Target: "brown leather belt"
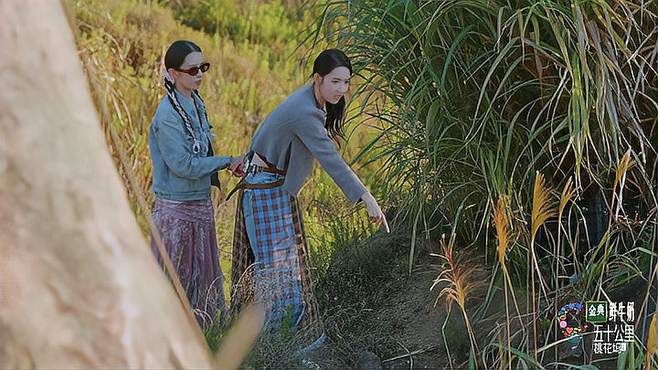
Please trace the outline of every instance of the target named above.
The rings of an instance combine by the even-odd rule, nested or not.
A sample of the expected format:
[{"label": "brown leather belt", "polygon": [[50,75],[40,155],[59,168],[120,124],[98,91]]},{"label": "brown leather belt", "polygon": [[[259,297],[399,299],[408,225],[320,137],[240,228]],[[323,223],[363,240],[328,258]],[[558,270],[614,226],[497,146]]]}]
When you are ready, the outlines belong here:
[{"label": "brown leather belt", "polygon": [[[245,181],[247,171],[244,176],[238,183],[227,195],[226,200],[228,201],[235,192],[242,189],[268,189],[277,187],[283,185],[285,179],[282,179],[269,183],[250,184]],[[287,172],[286,170],[281,170],[273,166],[266,167],[256,166],[260,168],[255,172],[266,172],[280,175],[285,176]]]},{"label": "brown leather belt", "polygon": [[[286,170],[281,170],[273,166],[268,167],[264,167],[255,165],[253,166],[258,168],[255,170],[251,170],[253,171],[252,173],[264,172],[276,174],[280,175],[285,176],[287,172]],[[248,170],[244,172],[246,173],[244,174],[249,173],[249,170]]]}]

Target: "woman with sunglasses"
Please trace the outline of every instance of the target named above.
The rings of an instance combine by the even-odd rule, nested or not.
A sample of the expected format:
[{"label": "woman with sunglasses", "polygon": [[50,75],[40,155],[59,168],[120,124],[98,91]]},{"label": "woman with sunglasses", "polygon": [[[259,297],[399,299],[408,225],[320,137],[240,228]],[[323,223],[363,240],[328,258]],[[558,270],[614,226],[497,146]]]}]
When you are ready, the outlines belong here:
[{"label": "woman with sunglasses", "polygon": [[[155,196],[152,218],[199,323],[203,327],[207,327],[217,318],[224,322],[226,312],[223,286],[224,280],[220,265],[215,227],[214,212],[210,196],[210,184],[219,187],[218,170],[229,168],[232,172],[241,161],[241,157],[214,156],[212,145],[213,135],[204,104],[197,90],[210,66],[205,60],[200,47],[190,41],[178,40],[171,44],[165,55],[164,62],[166,68],[164,82],[166,93],[160,102],[151,123],[148,142],[152,164],[152,190]],[[151,246],[161,266],[163,261],[154,237]]]},{"label": "woman with sunglasses", "polygon": [[314,160],[318,161],[352,203],[363,201],[372,221],[388,229],[385,217],[375,199],[342,158],[335,143],[342,135],[346,104],[345,95],[349,87],[352,71],[348,57],[341,50],[329,49],[319,54],[313,64],[313,82],[298,89],[274,110],[257,129],[242,168],[245,175],[237,188],[239,192],[233,246],[231,303],[233,311],[253,299],[264,303],[268,329],[275,332],[285,324],[297,330],[296,338],[304,349],[310,350],[323,342],[323,329],[313,291],[301,213],[297,201],[298,193],[312,172]]}]

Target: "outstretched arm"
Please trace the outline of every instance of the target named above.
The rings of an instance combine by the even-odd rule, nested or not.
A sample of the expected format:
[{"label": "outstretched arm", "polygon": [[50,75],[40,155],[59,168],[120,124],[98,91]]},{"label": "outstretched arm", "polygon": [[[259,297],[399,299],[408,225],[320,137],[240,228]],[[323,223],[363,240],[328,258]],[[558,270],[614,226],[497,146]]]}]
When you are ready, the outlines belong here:
[{"label": "outstretched arm", "polygon": [[375,199],[343,159],[340,155],[334,142],[330,139],[326,130],[321,124],[312,121],[304,123],[297,123],[293,125],[293,131],[300,139],[327,172],[341,189],[350,201],[354,203],[363,200],[371,220],[379,225],[383,224],[387,232],[390,232],[389,227],[384,214]]},{"label": "outstretched arm", "polygon": [[308,149],[326,172],[330,175],[334,182],[338,185],[349,200],[354,203],[360,200],[362,195],[369,192],[357,176],[345,162],[338,151],[334,142],[330,139],[326,130],[319,121],[310,120],[306,122],[296,122],[292,124],[292,131],[302,142]]}]

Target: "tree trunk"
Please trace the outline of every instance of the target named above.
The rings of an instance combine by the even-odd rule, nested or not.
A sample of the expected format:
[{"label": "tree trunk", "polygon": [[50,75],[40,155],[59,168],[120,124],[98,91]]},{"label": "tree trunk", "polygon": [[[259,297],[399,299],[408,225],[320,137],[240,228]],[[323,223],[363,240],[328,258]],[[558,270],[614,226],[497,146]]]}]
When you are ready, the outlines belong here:
[{"label": "tree trunk", "polygon": [[61,3],[50,0],[1,0],[0,5],[0,368],[210,368],[211,359],[201,333],[185,311],[166,278],[155,262],[130,209],[125,192],[107,149],[76,50],[73,36]]}]

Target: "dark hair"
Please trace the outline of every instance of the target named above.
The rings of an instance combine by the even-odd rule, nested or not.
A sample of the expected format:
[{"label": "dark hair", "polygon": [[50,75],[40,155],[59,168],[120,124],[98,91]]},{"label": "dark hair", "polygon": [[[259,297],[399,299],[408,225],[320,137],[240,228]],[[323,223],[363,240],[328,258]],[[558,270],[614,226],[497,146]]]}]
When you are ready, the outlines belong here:
[{"label": "dark hair", "polygon": [[[179,68],[183,63],[186,57],[193,52],[202,52],[200,47],[191,41],[183,40],[177,40],[170,45],[165,54],[164,60],[166,69],[175,68]],[[197,138],[192,127],[190,118],[182,107],[175,93],[175,85],[173,81],[165,77],[164,84],[170,103],[183,120],[187,133],[193,140],[193,145],[192,149],[193,153],[198,153],[200,146],[199,138]],[[192,91],[192,100],[198,113],[197,98],[203,106],[204,103],[197,90]],[[205,118],[208,123],[207,113],[204,108]],[[197,118],[201,121],[201,116]]]},{"label": "dark hair", "polygon": [[190,41],[186,40],[177,40],[171,44],[167,50],[164,58],[165,66],[167,70],[171,68],[177,68],[181,67],[185,59],[190,53],[195,52],[202,52],[200,47],[194,43]]},{"label": "dark hair", "polygon": [[[324,77],[337,67],[346,67],[352,74],[352,68],[350,60],[345,53],[338,49],[328,49],[321,52],[314,61],[313,68],[313,74],[318,73],[320,76]],[[326,108],[327,114],[325,123],[325,127],[332,138],[335,139],[339,137],[343,138],[342,126],[345,119],[345,112],[346,104],[345,97],[342,97],[336,104],[326,103]]]}]

